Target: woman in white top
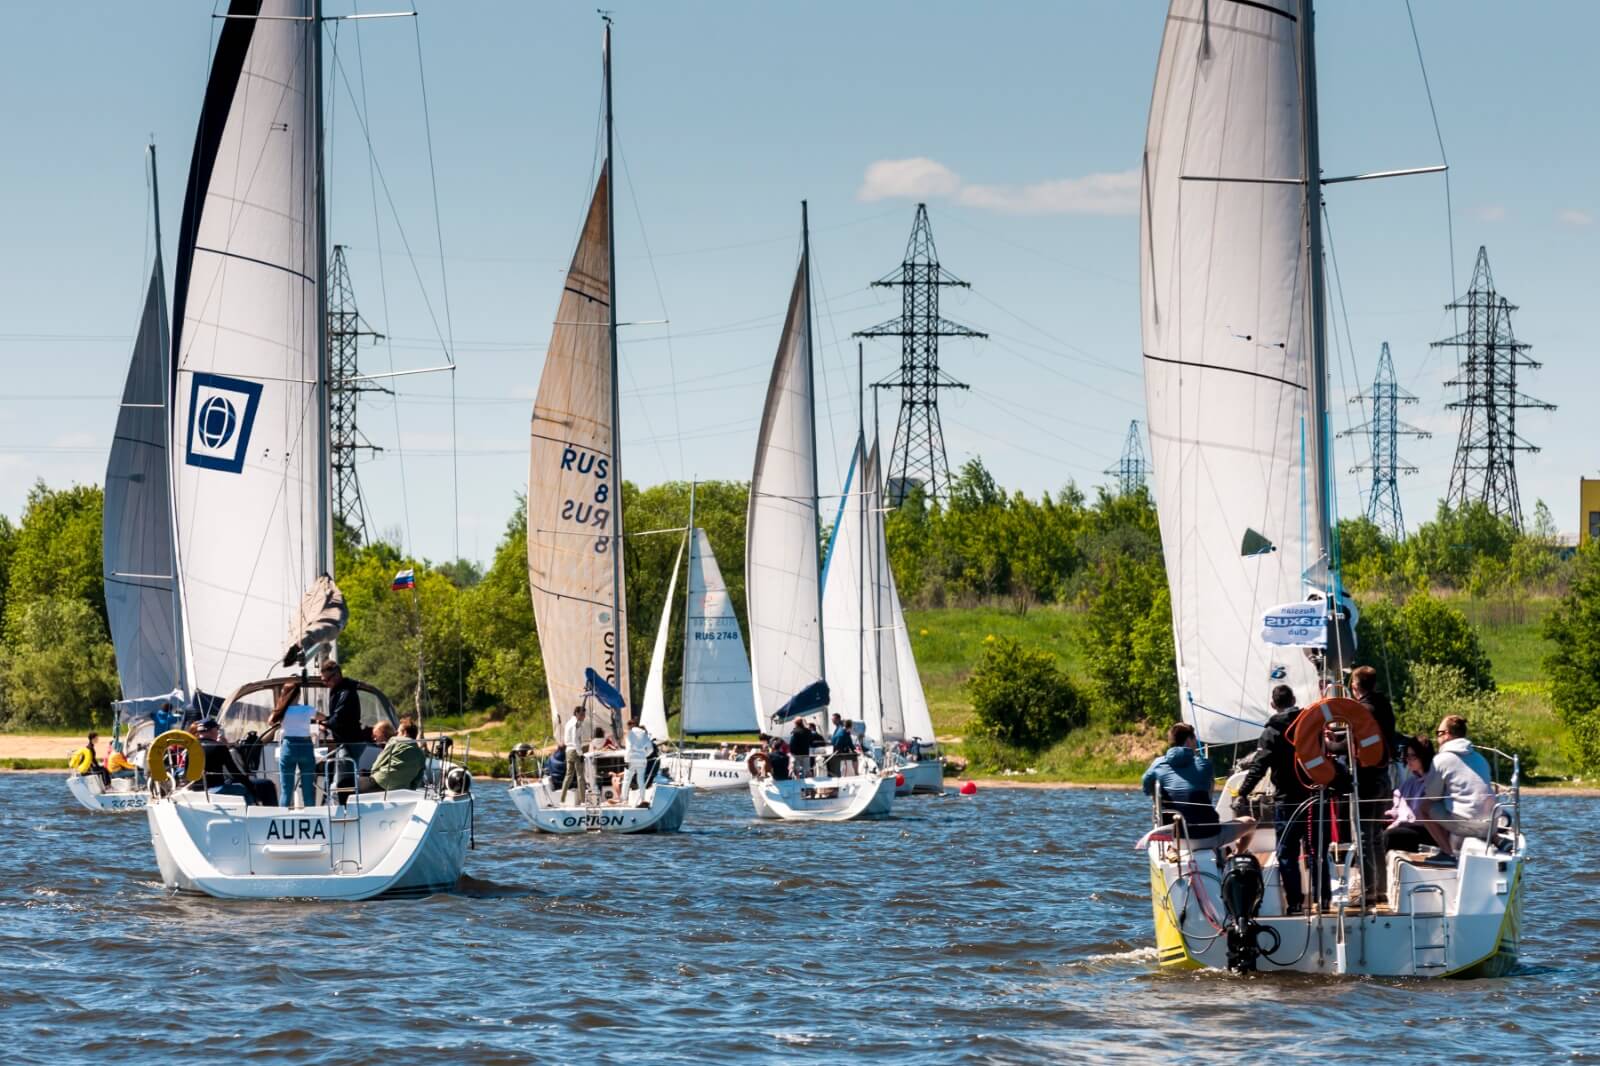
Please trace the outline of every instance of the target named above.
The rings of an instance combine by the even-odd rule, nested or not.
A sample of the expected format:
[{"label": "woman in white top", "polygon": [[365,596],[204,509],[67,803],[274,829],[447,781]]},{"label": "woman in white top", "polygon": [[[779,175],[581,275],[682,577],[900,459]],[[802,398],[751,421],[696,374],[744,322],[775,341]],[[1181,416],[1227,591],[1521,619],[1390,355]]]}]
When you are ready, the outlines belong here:
[{"label": "woman in white top", "polygon": [[285,808],[294,806],[292,795],[297,778],[302,808],[314,805],[315,751],[311,735],[313,708],[308,704],[292,702],[300,689],[298,681],[290,681],[280,687],[268,725],[278,725],[278,766],[280,786],[280,802]]}]

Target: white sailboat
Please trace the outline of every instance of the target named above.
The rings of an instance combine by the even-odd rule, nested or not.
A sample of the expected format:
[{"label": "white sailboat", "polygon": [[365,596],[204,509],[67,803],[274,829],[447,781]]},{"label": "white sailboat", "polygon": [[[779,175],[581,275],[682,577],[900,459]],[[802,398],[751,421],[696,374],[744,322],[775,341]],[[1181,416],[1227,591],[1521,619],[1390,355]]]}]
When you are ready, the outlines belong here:
[{"label": "white sailboat", "polygon": [[[809,273],[809,236],[803,204],[803,250],[769,387],[758,439],[747,518],[746,587],[751,635],[752,678],[758,717],[767,732],[777,734],[785,724],[805,717],[826,737],[831,690],[825,667],[823,591],[819,566],[817,461]],[[891,814],[895,788],[893,772],[882,771],[870,757],[863,757],[856,773],[834,777],[817,765],[796,767],[793,776],[783,779],[762,773],[749,783],[752,800],[759,817],[792,820],[837,821]]]},{"label": "white sailboat", "polygon": [[[1313,740],[1321,739],[1324,715],[1358,723],[1365,710],[1343,697],[1318,698],[1323,676],[1337,693],[1353,641],[1340,600],[1328,443],[1321,200],[1324,180],[1319,166],[1313,14],[1309,0],[1172,0],[1161,50],[1144,153],[1140,248],[1144,363],[1156,496],[1172,601],[1182,715],[1208,745],[1252,742],[1268,716],[1267,696],[1275,683],[1293,686]],[[1372,903],[1352,885],[1361,875],[1359,835],[1343,824],[1345,849],[1334,854],[1337,887],[1328,905],[1288,915],[1268,828],[1258,828],[1246,847],[1225,860],[1214,839],[1196,840],[1160,824],[1141,843],[1150,868],[1158,953],[1162,965],[1393,976],[1505,972],[1514,958],[1520,922],[1523,851],[1514,768],[1510,791],[1497,804],[1491,840],[1466,840],[1454,862],[1388,853],[1385,897]],[[1320,747],[1301,759],[1305,769],[1327,760]],[[1301,622],[1286,640],[1284,620]]]},{"label": "white sailboat", "polygon": [[[622,499],[612,197],[611,25],[606,19],[603,49],[606,155],[564,287],[532,414],[528,508],[528,563],[535,620],[547,681],[555,735],[560,743],[575,707],[585,708],[588,728],[599,726],[619,742],[626,732],[625,699],[629,689]],[[562,802],[562,782],[523,773],[518,759],[510,795],[521,814],[538,830],[551,833],[672,831],[680,827],[693,789],[659,778],[645,787],[642,803],[624,806],[617,795],[605,803],[606,773],[598,753],[586,754],[574,805]],[[587,750],[589,735],[579,742]]]},{"label": "white sailboat", "polygon": [[832,710],[864,724],[866,740],[878,764],[894,772],[896,796],[943,793],[943,762],[936,752],[932,724],[888,558],[884,524],[885,507],[878,442],[868,451],[858,436],[824,570],[823,614]]},{"label": "white sailboat", "polygon": [[148,149],[156,253],[119,410],[105,477],[103,524],[103,572],[108,621],[117,662],[122,699],[113,704],[115,741],[135,768],[131,775],[70,774],[67,788],[83,807],[103,814],[142,811],[148,800],[143,764],[153,735],[152,722],[163,701],[179,709],[185,704],[184,658],[179,649],[182,615],[177,576],[168,445],[170,434],[170,334],[162,256],[154,144]]},{"label": "white sailboat", "polygon": [[[218,707],[224,736],[236,744],[253,731],[266,736],[263,765],[275,767],[276,741],[264,727],[277,685],[286,680],[284,649],[307,631],[302,592],[330,582],[333,532],[329,478],[321,68],[323,27],[319,0],[233,0],[220,31],[199,124],[184,207],[174,298],[178,324],[173,342],[173,479],[184,673],[197,704]],[[161,759],[151,759],[152,797],[146,811],[164,884],[225,898],[356,898],[449,889],[458,882],[471,833],[470,775],[434,760],[418,788],[352,796],[319,781],[314,805],[291,808],[266,779],[237,795],[169,782]],[[398,722],[390,701],[370,686],[360,686],[361,723]],[[319,679],[305,679],[300,701],[320,708],[328,697]],[[191,742],[175,731],[156,738],[152,751]],[[203,753],[195,744],[185,773],[197,776]],[[331,634],[327,644],[302,645],[307,661],[331,647]],[[361,768],[377,756],[369,744]]]},{"label": "white sailboat", "polygon": [[678,744],[661,762],[674,782],[710,792],[745,788],[752,777],[746,759],[720,754],[717,749],[685,747],[687,737],[758,732],[749,665],[738,620],[705,530],[694,526],[694,494],[691,486],[690,528],[674,566],[658,631],[644,697],[642,722],[660,744],[670,743],[663,678],[679,566],[687,548],[688,568],[684,606],[684,645]]}]

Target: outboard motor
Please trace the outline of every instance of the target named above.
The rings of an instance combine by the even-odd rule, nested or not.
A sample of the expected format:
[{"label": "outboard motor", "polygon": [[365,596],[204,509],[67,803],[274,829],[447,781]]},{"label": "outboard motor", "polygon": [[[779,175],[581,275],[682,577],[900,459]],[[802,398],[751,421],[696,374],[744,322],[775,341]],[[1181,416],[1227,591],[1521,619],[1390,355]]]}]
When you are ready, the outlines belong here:
[{"label": "outboard motor", "polygon": [[[1276,930],[1260,925],[1256,920],[1264,893],[1264,881],[1259,862],[1247,851],[1233,856],[1227,861],[1221,883],[1221,894],[1226,911],[1227,965],[1231,972],[1254,972],[1259,955],[1272,955],[1281,946],[1281,939]],[[1265,949],[1261,946],[1262,933],[1271,938],[1271,946]]]}]

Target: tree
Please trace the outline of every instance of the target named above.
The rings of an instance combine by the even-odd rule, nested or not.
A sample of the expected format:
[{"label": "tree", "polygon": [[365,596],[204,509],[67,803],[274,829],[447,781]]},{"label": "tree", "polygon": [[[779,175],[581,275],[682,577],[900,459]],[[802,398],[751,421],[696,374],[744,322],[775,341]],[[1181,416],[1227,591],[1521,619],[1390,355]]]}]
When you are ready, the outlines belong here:
[{"label": "tree", "polygon": [[80,599],[49,595],[35,597],[13,610],[5,647],[0,654],[0,682],[8,727],[87,727],[105,718],[119,690],[113,651],[104,624],[92,605]]},{"label": "tree", "polygon": [[1491,661],[1481,645],[1476,631],[1456,606],[1428,594],[1416,594],[1398,608],[1391,601],[1379,601],[1361,608],[1357,631],[1357,662],[1372,666],[1378,673],[1378,688],[1388,693],[1402,708],[1417,694],[1417,673],[1422,667],[1444,667],[1455,671],[1461,686],[1474,693],[1493,693],[1495,686]]},{"label": "tree", "polygon": [[1522,737],[1512,726],[1495,692],[1475,687],[1467,679],[1463,670],[1457,666],[1432,663],[1418,663],[1414,666],[1408,698],[1396,717],[1399,733],[1433,738],[1437,726],[1447,715],[1459,715],[1467,720],[1469,734],[1475,745],[1514,754],[1521,753],[1523,769],[1532,769],[1531,755],[1526,752]]},{"label": "tree", "polygon": [[106,615],[103,585],[102,528],[103,493],[99,486],[77,486],[64,490],[51,490],[40,480],[29,493],[21,522],[11,540],[5,599],[5,624],[8,635],[26,607],[39,598],[58,597],[87,602],[105,627]]},{"label": "tree", "polygon": [[[548,731],[546,680],[532,614],[527,561],[527,529],[526,498],[518,496],[516,509],[507,523],[506,532],[482,581],[465,594],[462,613],[465,638],[473,654],[469,681],[474,705],[516,713],[534,713],[535,724]],[[548,732],[539,732],[540,739],[548,739]]]},{"label": "tree", "polygon": [[1110,720],[1119,723],[1146,721],[1158,724],[1171,719],[1178,702],[1170,602],[1163,569],[1158,565],[1127,556],[1111,555],[1101,560],[1098,595],[1091,600],[1089,612],[1088,666]]},{"label": "tree", "polygon": [[1570,754],[1577,765],[1591,772],[1600,770],[1600,542],[1592,541],[1578,553],[1571,587],[1545,622],[1544,637],[1554,646],[1544,662],[1550,678],[1552,702],[1568,731]]},{"label": "tree", "polygon": [[1047,747],[1087,721],[1087,702],[1047,653],[1025,649],[1016,640],[990,638],[976,667],[966,682],[979,734],[1033,752]]}]

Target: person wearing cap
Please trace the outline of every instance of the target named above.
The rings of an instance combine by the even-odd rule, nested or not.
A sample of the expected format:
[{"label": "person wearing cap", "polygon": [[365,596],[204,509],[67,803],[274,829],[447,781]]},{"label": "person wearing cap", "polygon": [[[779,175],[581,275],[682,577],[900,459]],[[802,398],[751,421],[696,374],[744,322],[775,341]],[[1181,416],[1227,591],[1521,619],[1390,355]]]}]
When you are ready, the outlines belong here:
[{"label": "person wearing cap", "polygon": [[559,803],[565,804],[569,790],[576,786],[580,805],[584,796],[585,788],[582,777],[583,770],[582,729],[587,714],[584,705],[578,705],[574,709],[564,727],[563,744],[565,751],[565,769]]},{"label": "person wearing cap", "polygon": [[252,797],[254,794],[249,777],[235,759],[231,748],[222,737],[218,720],[213,717],[207,717],[198,723],[197,735],[201,743],[204,756],[204,786],[208,791],[217,790],[224,793]]},{"label": "person wearing cap", "polygon": [[357,773],[368,744],[368,734],[362,723],[360,691],[355,682],[344,676],[340,664],[331,657],[321,663],[320,674],[328,693],[325,725],[336,748],[331,754],[337,766],[338,788],[346,792],[355,789]]}]

